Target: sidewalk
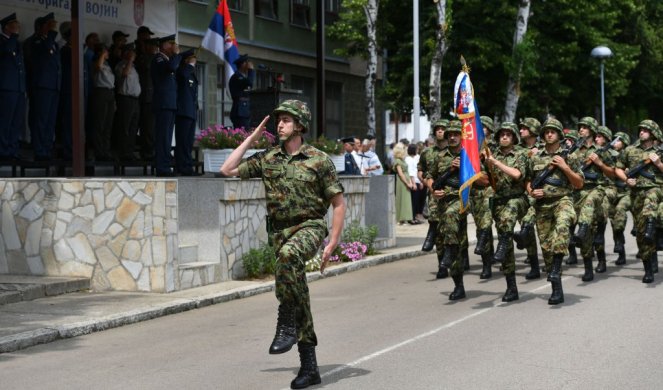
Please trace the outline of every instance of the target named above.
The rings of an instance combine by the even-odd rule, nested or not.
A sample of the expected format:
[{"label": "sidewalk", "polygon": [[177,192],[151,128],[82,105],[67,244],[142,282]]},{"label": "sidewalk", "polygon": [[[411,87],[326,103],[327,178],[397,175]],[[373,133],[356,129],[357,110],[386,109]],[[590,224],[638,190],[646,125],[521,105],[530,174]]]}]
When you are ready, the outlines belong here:
[{"label": "sidewalk", "polygon": [[[29,301],[0,305],[0,353],[15,351],[35,345],[78,336],[211,305],[273,291],[274,281],[229,281],[212,285],[166,294],[115,292],[103,292],[99,293],[83,292],[72,293]],[[355,263],[343,263],[327,269],[324,276],[317,272],[307,274],[309,282],[381,264],[419,256],[426,254],[420,250],[429,225],[425,224],[396,226],[397,240],[396,247],[381,250],[380,254],[372,256]],[[472,225],[468,232],[471,241],[474,237],[472,218],[467,221]]]}]

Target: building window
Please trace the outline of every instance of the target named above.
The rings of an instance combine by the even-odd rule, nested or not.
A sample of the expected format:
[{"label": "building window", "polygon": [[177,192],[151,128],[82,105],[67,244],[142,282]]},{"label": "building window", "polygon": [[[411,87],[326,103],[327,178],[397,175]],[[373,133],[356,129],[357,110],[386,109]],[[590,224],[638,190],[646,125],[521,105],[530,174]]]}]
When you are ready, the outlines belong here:
[{"label": "building window", "polygon": [[243,5],[244,1],[242,0],[228,0],[227,2],[229,9],[233,10],[242,11],[243,9]]},{"label": "building window", "polygon": [[255,0],[255,14],[262,17],[272,19],[278,19],[278,0]]},{"label": "building window", "polygon": [[310,4],[309,0],[291,0],[291,24],[302,27],[310,28]]},{"label": "building window", "polygon": [[326,82],[325,87],[326,91],[325,108],[326,113],[325,126],[325,137],[332,139],[341,137],[342,123],[342,111],[343,103],[342,99],[343,93],[343,84],[336,82]]},{"label": "building window", "polygon": [[338,21],[341,5],[340,6],[341,0],[324,0],[325,8],[325,24],[330,25]]}]

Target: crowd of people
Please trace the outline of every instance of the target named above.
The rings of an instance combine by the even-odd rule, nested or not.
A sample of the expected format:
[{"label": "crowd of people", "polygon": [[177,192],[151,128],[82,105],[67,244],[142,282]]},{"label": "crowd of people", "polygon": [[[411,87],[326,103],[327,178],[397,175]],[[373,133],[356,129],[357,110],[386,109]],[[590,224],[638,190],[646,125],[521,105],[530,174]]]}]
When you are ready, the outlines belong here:
[{"label": "crowd of people", "polygon": [[[137,29],[135,42],[128,42],[129,34],[119,30],[113,32],[110,47],[103,43],[98,33],[92,32],[85,37],[83,80],[84,85],[86,160],[113,161],[156,160],[156,176],[194,175],[192,152],[197,114],[197,98],[198,82],[195,69],[196,53],[192,50],[181,53],[173,35],[159,38],[145,25]],[[21,154],[19,139],[24,130],[26,113],[31,143],[35,161],[49,161],[57,157],[72,160],[72,60],[71,23],[65,22],[59,26],[52,13],[37,18],[34,22],[34,33],[20,43],[21,24],[14,13],[0,20],[0,93],[3,103],[0,107],[0,160],[17,160],[27,158]],[[171,169],[171,148],[174,127],[176,136],[175,171]]]},{"label": "crowd of people", "polygon": [[[597,273],[603,273],[607,270],[605,233],[608,222],[612,225],[614,252],[618,254],[616,266],[625,264],[625,235],[627,212],[631,212],[634,220],[632,233],[635,237],[644,272],[642,283],[652,283],[658,270],[657,250],[663,250],[663,133],[657,123],[648,119],[639,122],[633,143],[628,133],[612,131],[592,117],[583,117],[577,123],[577,129],[565,129],[559,120],[549,116],[542,125],[536,118],[523,118],[518,125],[512,122],[494,123],[490,117],[480,117],[487,145],[482,150],[481,174],[473,185],[470,196],[470,209],[477,228],[477,242],[474,253],[480,255],[483,263],[480,279],[492,278],[492,266],[498,264],[505,277],[507,288],[502,300],[508,302],[519,299],[515,271],[514,241],[518,249],[525,249],[530,269],[525,279],[539,279],[544,270],[552,286],[552,294],[547,302],[552,305],[563,303],[562,274],[564,257],[567,265],[578,264],[577,249],[584,265],[583,282],[591,282]],[[468,268],[467,212],[460,209],[459,188],[461,121],[437,120],[432,127],[433,145],[423,151],[419,160],[418,171],[428,193],[429,228],[422,250],[429,251],[436,247],[438,263],[437,278],[442,279],[451,275],[455,287],[448,299],[453,300],[465,298],[463,274]],[[403,153],[397,144],[394,153],[397,169],[405,171],[405,165],[398,162]],[[544,265],[541,270],[535,233],[538,237]],[[497,231],[497,247],[493,246],[493,223]],[[514,230],[519,221],[520,231]],[[407,177],[400,178],[407,185]]]}]

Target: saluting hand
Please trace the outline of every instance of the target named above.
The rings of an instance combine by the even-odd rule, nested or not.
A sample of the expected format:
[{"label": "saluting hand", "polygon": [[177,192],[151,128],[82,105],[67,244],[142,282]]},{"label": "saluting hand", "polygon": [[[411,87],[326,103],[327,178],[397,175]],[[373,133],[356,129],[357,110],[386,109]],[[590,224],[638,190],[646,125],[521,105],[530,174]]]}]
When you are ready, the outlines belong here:
[{"label": "saluting hand", "polygon": [[269,115],[264,117],[264,118],[259,125],[258,125],[250,136],[252,143],[256,143],[261,139],[262,135],[266,128],[266,125],[270,117]]}]

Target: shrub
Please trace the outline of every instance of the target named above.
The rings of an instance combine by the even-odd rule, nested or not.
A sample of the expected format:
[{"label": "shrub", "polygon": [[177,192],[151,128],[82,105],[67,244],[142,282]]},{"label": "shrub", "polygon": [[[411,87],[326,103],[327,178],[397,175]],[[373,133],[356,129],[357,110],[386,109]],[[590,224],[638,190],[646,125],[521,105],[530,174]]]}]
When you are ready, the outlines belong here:
[{"label": "shrub", "polygon": [[[252,132],[243,128],[238,128],[226,127],[217,124],[209,127],[201,132],[196,138],[198,145],[204,149],[233,149],[238,147]],[[251,146],[252,148],[263,149],[268,148],[275,143],[276,137],[267,131],[264,131],[261,139],[256,144]]]},{"label": "shrub", "polygon": [[367,248],[366,251],[366,255],[373,255],[377,253],[374,247],[375,239],[377,238],[378,230],[377,225],[361,226],[358,221],[354,221],[344,229],[341,239],[341,242],[359,242],[365,244]]},{"label": "shrub", "polygon": [[274,250],[274,248],[266,244],[256,249],[252,249],[241,258],[248,278],[260,278],[269,275],[273,275],[275,272],[277,259]]}]

